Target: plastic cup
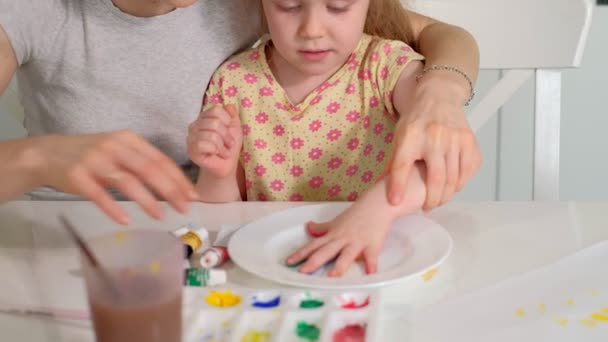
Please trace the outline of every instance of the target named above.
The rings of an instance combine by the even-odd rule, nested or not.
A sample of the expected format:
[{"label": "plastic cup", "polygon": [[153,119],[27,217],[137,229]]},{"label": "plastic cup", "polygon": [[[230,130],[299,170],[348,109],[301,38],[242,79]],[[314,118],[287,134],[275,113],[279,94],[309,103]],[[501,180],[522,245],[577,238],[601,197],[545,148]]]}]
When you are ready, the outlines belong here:
[{"label": "plastic cup", "polygon": [[164,342],[180,342],[182,331],[182,279],[184,252],[182,244],[167,232],[150,230],[127,230],[101,236],[88,241],[89,246],[105,271],[91,265],[89,261],[81,254],[80,258],[86,285],[89,304],[93,322],[97,342],[125,342],[129,341]]}]

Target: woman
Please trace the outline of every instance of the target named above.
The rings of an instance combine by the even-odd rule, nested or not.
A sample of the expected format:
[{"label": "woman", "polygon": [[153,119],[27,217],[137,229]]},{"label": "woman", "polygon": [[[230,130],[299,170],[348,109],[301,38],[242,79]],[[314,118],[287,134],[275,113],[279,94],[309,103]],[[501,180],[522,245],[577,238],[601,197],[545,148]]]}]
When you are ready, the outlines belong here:
[{"label": "woman", "polygon": [[[183,132],[200,111],[200,99],[215,68],[230,55],[252,43],[259,32],[256,12],[238,0],[208,1],[184,0],[40,0],[27,2],[0,0],[0,94],[4,91],[16,70],[26,116],[25,124],[29,138],[0,142],[0,202],[34,189],[32,196],[39,199],[67,198],[60,191],[81,196],[92,201],[118,223],[128,223],[127,215],[105,188],[115,188],[156,218],[162,218],[163,213],[155,195],[164,199],[181,212],[187,211],[188,201],[197,199],[192,184],[181,171],[188,163]],[[464,30],[409,11],[416,48],[426,57],[426,65],[450,65],[449,70],[430,70],[422,75],[416,89],[416,102],[396,144],[391,181],[391,198],[393,203],[399,203],[404,180],[415,160],[422,159],[428,164],[426,209],[437,206],[462,187],[479,165],[479,151],[462,106],[472,94],[468,80],[475,81],[478,65],[478,50],[474,39]]]}]

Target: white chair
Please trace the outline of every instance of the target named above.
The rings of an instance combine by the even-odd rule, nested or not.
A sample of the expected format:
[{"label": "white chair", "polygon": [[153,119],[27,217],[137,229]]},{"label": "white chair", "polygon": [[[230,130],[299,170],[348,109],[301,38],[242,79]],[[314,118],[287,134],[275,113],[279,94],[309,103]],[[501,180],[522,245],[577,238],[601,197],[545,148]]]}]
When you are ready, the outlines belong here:
[{"label": "white chair", "polygon": [[527,80],[534,76],[536,84],[535,105],[533,195],[533,200],[559,200],[560,109],[561,105],[561,69],[579,67],[591,22],[592,0],[404,0],[416,11],[446,22],[463,27],[473,34],[479,44],[481,57],[481,69],[504,70],[503,76],[469,113],[470,124],[475,131],[479,130],[513,95]]}]

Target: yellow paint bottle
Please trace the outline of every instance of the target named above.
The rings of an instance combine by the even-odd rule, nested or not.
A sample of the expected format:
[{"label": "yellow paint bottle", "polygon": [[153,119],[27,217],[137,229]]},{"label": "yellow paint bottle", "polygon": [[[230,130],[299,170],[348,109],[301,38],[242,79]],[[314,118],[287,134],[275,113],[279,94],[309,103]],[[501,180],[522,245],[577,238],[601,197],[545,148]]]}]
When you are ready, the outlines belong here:
[{"label": "yellow paint bottle", "polygon": [[185,249],[185,257],[188,258],[195,252],[202,248],[209,235],[208,231],[202,227],[195,230],[191,229],[192,225],[187,225],[179,228],[171,232],[174,236],[178,238],[184,243]]}]

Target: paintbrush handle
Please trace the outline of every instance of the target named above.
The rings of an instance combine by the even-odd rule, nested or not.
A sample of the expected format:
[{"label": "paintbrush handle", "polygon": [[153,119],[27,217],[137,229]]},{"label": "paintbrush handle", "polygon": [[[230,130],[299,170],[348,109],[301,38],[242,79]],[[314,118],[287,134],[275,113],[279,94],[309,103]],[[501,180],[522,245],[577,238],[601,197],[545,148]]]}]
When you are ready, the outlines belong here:
[{"label": "paintbrush handle", "polygon": [[65,309],[54,308],[30,307],[14,306],[16,307],[0,307],[0,313],[10,314],[15,315],[32,316],[36,316],[59,319],[82,320],[87,320],[90,318],[88,312],[83,310]]}]

